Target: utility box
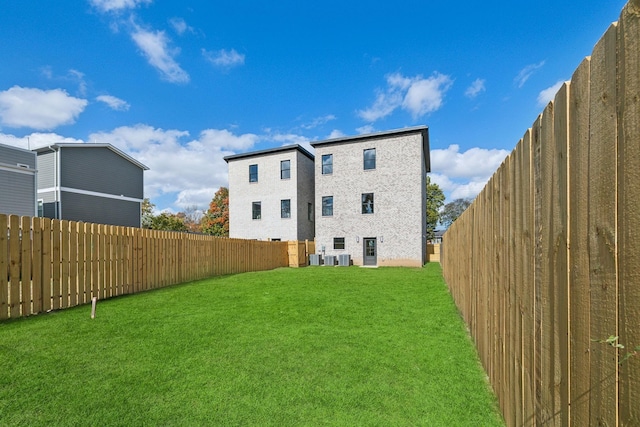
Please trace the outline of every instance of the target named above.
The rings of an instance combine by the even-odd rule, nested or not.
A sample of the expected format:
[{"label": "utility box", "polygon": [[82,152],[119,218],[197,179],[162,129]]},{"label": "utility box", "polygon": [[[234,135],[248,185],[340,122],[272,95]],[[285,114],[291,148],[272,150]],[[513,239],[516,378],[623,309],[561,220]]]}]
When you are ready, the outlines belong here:
[{"label": "utility box", "polygon": [[326,255],[324,259],[324,265],[327,266],[335,266],[336,264],[336,256],[332,255]]},{"label": "utility box", "polygon": [[350,259],[350,255],[348,254],[340,254],[338,257],[338,265],[341,266],[350,266],[351,261]]},{"label": "utility box", "polygon": [[309,262],[311,266],[318,266],[322,264],[322,256],[319,254],[310,254],[309,257]]}]

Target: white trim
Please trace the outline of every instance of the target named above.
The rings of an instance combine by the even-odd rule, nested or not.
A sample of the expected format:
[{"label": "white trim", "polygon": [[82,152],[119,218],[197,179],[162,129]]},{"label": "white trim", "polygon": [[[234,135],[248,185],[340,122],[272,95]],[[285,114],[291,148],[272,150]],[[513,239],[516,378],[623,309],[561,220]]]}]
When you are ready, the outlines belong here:
[{"label": "white trim", "polygon": [[23,167],[6,164],[0,164],[0,170],[4,170],[7,171],[12,172],[29,175],[35,175],[36,171],[35,169],[25,168]]},{"label": "white trim", "polygon": [[72,193],[112,199],[143,203],[143,199],[134,198],[121,195],[117,195],[105,193],[91,191],[71,188],[67,187],[48,187],[50,188],[38,189],[38,194],[50,192],[67,192]]}]

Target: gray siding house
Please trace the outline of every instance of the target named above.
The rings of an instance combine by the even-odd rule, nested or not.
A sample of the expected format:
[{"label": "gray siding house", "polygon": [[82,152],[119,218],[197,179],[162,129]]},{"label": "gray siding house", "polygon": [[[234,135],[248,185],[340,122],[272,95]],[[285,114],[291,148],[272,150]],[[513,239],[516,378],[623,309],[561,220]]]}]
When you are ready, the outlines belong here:
[{"label": "gray siding house", "polygon": [[301,240],[314,239],[314,156],[298,144],[224,157],[229,170],[229,199],[230,237],[237,238],[267,240]]},{"label": "gray siding house", "polygon": [[144,196],[143,183],[143,173],[147,167],[110,144],[91,144],[63,143],[36,149],[39,170],[37,183],[38,203],[41,216],[50,218],[135,227],[141,227],[141,206]]},{"label": "gray siding house", "polygon": [[36,216],[36,181],[37,177],[36,168],[36,156],[33,152],[19,148],[0,144],[0,214],[27,216]]},{"label": "gray siding house", "polygon": [[333,139],[312,143],[317,161],[315,166],[316,252],[336,256],[349,254],[354,265],[405,266],[421,267],[426,261],[426,177],[430,169],[429,140],[427,126],[421,126],[371,134]]}]

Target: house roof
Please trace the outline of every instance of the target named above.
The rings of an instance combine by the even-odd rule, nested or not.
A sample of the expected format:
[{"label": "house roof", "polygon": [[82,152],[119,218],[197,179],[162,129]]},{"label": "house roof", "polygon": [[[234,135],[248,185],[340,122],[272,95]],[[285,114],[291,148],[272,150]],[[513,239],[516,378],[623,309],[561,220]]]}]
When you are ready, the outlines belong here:
[{"label": "house roof", "polygon": [[430,162],[429,139],[428,127],[423,125],[422,126],[410,127],[399,129],[373,133],[354,136],[350,136],[330,139],[310,143],[312,147],[322,146],[335,144],[339,144],[361,142],[370,139],[377,139],[385,137],[391,137],[414,133],[421,133],[423,137],[423,149],[425,156],[425,165],[428,173],[430,170]]},{"label": "house roof", "polygon": [[58,149],[67,147],[78,148],[106,148],[110,150],[144,170],[149,170],[149,167],[148,167],[114,146],[110,144],[102,143],[58,143],[38,148],[33,150],[34,152],[39,153],[45,152],[53,150],[57,151]]},{"label": "house roof", "polygon": [[256,151],[238,154],[226,156],[225,155],[224,159],[227,163],[231,160],[234,160],[253,157],[282,152],[297,150],[304,155],[313,161],[315,156],[298,144],[294,144],[275,148]]}]

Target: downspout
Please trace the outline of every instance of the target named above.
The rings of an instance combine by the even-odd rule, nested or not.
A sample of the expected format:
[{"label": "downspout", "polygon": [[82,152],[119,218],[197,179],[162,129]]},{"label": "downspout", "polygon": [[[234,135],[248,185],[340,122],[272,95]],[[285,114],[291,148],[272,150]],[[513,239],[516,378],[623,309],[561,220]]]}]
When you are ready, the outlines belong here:
[{"label": "downspout", "polygon": [[61,219],[60,213],[61,209],[60,190],[58,184],[60,179],[59,174],[59,169],[58,165],[59,159],[59,150],[54,149],[53,146],[50,145],[46,147],[54,153],[54,174],[53,172],[54,178],[54,200],[55,202],[54,207],[55,215],[54,213],[55,219]]}]

